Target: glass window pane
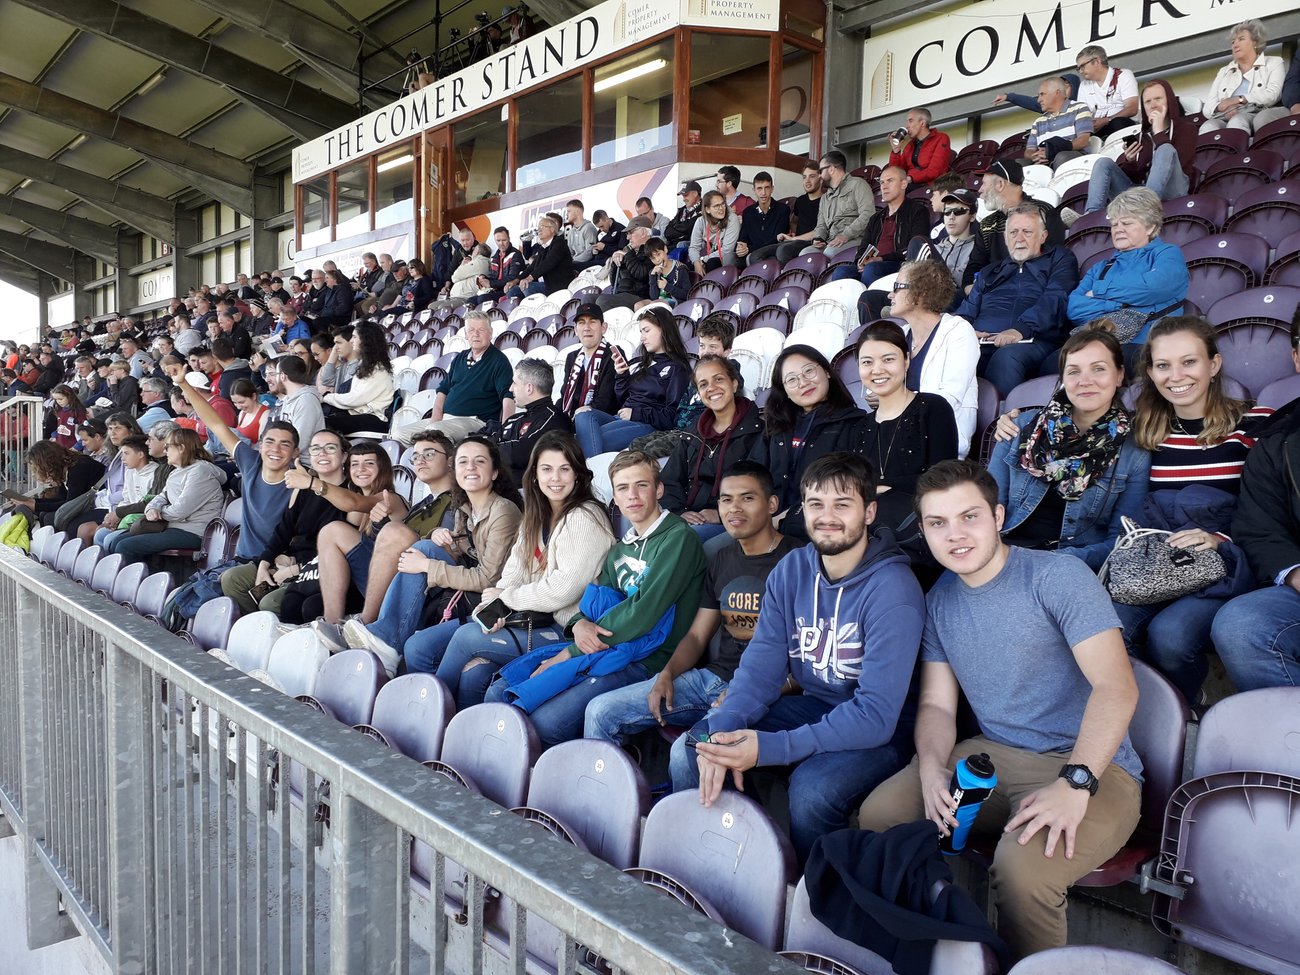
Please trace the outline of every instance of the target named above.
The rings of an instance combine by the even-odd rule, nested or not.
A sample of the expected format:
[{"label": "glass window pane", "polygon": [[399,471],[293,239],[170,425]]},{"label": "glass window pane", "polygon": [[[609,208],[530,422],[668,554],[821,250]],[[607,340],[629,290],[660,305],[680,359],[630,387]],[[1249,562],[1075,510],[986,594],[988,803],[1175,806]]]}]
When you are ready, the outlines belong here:
[{"label": "glass window pane", "polygon": [[809,155],[812,118],[812,72],[815,54],[789,44],[783,46],[781,79],[779,148],[783,151],[799,155]]},{"label": "glass window pane", "polygon": [[518,159],[515,172],[515,188],[519,189],[581,172],[582,163],[583,128],[582,123],[582,75],[578,75],[517,99],[515,110],[518,114]]},{"label": "glass window pane", "polygon": [[766,145],[770,69],[769,58],[769,40],[765,37],[691,33],[691,82],[688,142],[713,146],[758,147]]},{"label": "glass window pane", "polygon": [[506,191],[508,124],[501,120],[499,107],[457,124],[453,128],[453,172],[452,207],[461,206],[469,202],[501,195]]},{"label": "glass window pane", "polygon": [[254,270],[252,266],[251,247],[251,241],[246,240],[239,243],[238,248],[238,256],[237,273],[253,274]]},{"label": "glass window pane", "polygon": [[302,246],[306,248],[328,242],[331,238],[330,228],[332,223],[329,212],[329,176],[322,176],[301,185],[302,215]]},{"label": "glass window pane", "polygon": [[414,154],[414,143],[409,142],[405,145],[378,155],[376,183],[377,191],[376,210],[376,227],[385,227],[412,220],[414,215],[413,202]]},{"label": "glass window pane", "polygon": [[336,240],[370,231],[369,172],[369,160],[366,159],[343,168],[336,172],[337,198]]},{"label": "glass window pane", "polygon": [[210,205],[202,209],[200,213],[200,240],[208,240],[218,236],[217,221],[217,205]]},{"label": "glass window pane", "polygon": [[232,207],[225,205],[220,205],[218,214],[219,228],[220,234],[226,234],[237,228],[236,217],[236,212]]},{"label": "glass window pane", "polygon": [[215,250],[211,250],[201,255],[200,260],[200,280],[196,284],[217,284],[217,254]]},{"label": "glass window pane", "polygon": [[236,265],[237,245],[227,245],[219,250],[219,264],[218,273],[219,279],[217,283],[228,284],[234,282],[237,272]]},{"label": "glass window pane", "polygon": [[594,73],[594,114],[591,164],[594,168],[673,144],[673,87],[674,83],[673,42],[658,44],[596,69]]}]

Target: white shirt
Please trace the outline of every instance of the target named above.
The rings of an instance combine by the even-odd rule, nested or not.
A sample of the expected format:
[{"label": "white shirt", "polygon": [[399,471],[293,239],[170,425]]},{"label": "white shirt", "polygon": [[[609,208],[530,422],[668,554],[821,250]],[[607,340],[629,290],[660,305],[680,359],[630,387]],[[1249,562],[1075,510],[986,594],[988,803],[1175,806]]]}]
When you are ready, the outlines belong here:
[{"label": "white shirt", "polygon": [[1081,79],[1078,91],[1078,100],[1088,105],[1095,118],[1111,118],[1121,114],[1125,100],[1130,98],[1137,99],[1139,92],[1134,74],[1131,70],[1109,67],[1101,80],[1096,82]]}]

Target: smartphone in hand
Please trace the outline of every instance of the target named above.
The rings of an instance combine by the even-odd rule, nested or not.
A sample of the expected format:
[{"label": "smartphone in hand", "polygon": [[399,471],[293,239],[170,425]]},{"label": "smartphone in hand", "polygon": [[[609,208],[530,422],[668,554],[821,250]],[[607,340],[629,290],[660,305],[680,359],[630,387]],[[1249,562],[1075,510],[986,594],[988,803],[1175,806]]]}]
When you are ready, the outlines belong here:
[{"label": "smartphone in hand", "polygon": [[510,612],[501,599],[497,598],[479,606],[471,615],[485,633],[490,632],[499,620],[504,619]]}]

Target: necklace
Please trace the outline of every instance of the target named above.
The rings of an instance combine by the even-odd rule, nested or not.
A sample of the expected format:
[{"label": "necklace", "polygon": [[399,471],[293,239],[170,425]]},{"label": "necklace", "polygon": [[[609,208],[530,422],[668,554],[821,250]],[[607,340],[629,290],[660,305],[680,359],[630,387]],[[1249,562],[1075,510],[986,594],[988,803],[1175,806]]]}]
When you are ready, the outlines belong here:
[{"label": "necklace", "polygon": [[[898,415],[885,422],[892,422],[894,426],[887,449],[885,451],[882,459],[880,437],[877,437],[877,456],[879,464],[877,478],[883,478],[897,437],[901,418],[916,395],[909,390],[909,396],[902,409]],[[878,428],[882,421],[877,420]]]},{"label": "necklace", "polygon": [[[1197,435],[1190,432],[1183,425],[1180,418],[1175,415],[1172,420],[1171,425],[1173,432],[1191,438],[1195,441],[1197,439]],[[1199,444],[1200,449],[1204,451],[1209,448],[1207,444]]]}]

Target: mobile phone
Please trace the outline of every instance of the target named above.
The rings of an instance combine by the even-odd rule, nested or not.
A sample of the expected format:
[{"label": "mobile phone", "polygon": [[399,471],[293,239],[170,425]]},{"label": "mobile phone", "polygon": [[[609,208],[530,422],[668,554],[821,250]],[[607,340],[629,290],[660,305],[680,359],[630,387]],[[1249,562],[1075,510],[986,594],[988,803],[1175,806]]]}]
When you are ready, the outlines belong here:
[{"label": "mobile phone", "polygon": [[712,740],[710,734],[692,731],[690,731],[685,734],[686,740],[686,745],[693,748],[702,743],[715,745],[721,747],[733,747],[738,745],[745,740],[744,737],[733,742],[720,742]]},{"label": "mobile phone", "polygon": [[612,354],[615,360],[620,363],[626,364],[626,359],[619,346],[617,343],[611,343]]},{"label": "mobile phone", "polygon": [[1131,146],[1138,140],[1139,136],[1136,134],[1131,134],[1123,137],[1122,141],[1125,146]]},{"label": "mobile phone", "polygon": [[496,624],[500,620],[509,615],[510,611],[499,597],[478,607],[470,616],[479,624],[484,633],[489,632]]}]

